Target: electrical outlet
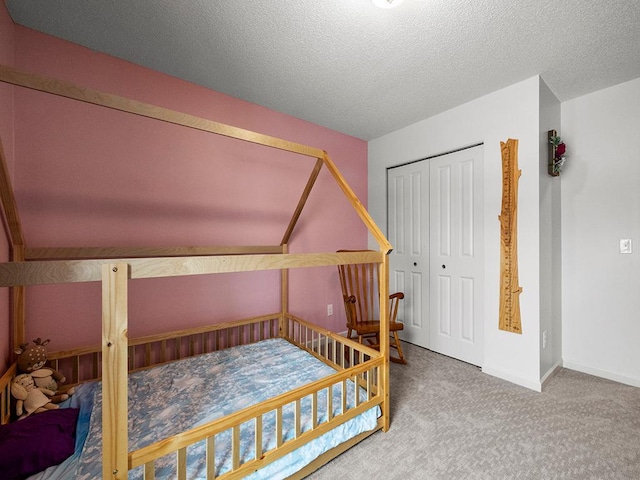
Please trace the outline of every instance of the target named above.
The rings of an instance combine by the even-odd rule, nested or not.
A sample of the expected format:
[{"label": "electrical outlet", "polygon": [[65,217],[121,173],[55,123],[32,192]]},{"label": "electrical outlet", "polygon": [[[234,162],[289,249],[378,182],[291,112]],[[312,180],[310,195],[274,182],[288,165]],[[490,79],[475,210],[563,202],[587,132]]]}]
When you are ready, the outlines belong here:
[{"label": "electrical outlet", "polygon": [[332,316],[333,314],[333,304],[328,304],[327,307],[327,316]]},{"label": "electrical outlet", "polygon": [[543,331],[542,336],[542,348],[545,349],[546,349],[547,343],[547,331]]}]

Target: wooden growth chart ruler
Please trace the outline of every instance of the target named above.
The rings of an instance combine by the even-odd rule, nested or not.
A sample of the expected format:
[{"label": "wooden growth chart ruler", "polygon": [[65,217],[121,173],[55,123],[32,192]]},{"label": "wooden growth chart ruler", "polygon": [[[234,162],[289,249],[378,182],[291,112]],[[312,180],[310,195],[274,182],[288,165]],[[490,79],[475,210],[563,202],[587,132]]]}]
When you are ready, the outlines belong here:
[{"label": "wooden growth chart ruler", "polygon": [[499,329],[516,333],[522,333],[519,296],[523,289],[519,286],[518,273],[517,236],[517,213],[518,183],[521,172],[518,168],[518,160],[517,156],[518,144],[518,139],[508,139],[506,143],[501,142],[503,191],[501,213],[498,217],[500,224],[500,240],[501,244],[500,259],[501,264],[500,273],[500,290]]}]

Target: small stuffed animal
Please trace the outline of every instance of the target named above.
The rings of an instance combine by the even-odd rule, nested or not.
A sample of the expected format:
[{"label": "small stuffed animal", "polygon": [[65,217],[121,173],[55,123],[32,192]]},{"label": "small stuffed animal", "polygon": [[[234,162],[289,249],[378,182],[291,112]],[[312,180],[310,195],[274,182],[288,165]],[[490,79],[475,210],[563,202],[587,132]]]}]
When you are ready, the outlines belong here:
[{"label": "small stuffed animal", "polygon": [[33,413],[38,413],[53,409],[59,408],[58,405],[52,403],[51,398],[55,393],[50,390],[36,387],[34,380],[29,374],[19,374],[13,380],[11,386],[11,393],[16,399],[16,413],[19,420],[25,418]]},{"label": "small stuffed animal", "polygon": [[58,371],[49,367],[45,367],[47,356],[46,345],[51,341],[48,339],[42,342],[41,338],[37,338],[32,346],[27,343],[21,345],[15,352],[18,356],[16,361],[19,373],[26,373],[31,375],[37,387],[55,392],[50,400],[54,403],[59,403],[65,400],[76,391],[73,387],[64,391],[60,391],[60,384],[66,383],[66,378]]}]

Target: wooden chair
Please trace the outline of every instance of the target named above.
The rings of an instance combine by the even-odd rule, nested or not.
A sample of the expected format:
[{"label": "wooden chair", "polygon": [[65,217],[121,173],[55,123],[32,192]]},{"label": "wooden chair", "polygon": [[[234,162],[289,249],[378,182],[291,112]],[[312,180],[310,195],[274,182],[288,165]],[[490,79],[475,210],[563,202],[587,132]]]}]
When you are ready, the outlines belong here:
[{"label": "wooden chair", "polygon": [[[360,343],[367,341],[367,345],[377,349],[380,349],[380,322],[378,314],[379,306],[378,264],[365,264],[337,265],[342,289],[347,320],[347,337],[352,339],[352,332],[355,332]],[[399,357],[390,356],[390,360],[399,363],[406,364],[398,334],[404,327],[403,323],[396,321],[397,317],[399,301],[405,297],[402,291],[389,295],[389,331],[393,339],[390,338],[390,346],[396,349]],[[338,250],[338,252],[354,252],[354,250]]]}]

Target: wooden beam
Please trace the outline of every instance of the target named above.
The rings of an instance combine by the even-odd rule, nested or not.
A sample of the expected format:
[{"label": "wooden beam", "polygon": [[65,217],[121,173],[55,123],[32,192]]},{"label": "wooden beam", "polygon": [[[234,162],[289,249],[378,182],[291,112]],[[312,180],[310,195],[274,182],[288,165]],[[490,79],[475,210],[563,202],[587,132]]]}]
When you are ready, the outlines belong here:
[{"label": "wooden beam", "polygon": [[380,352],[385,361],[381,368],[382,386],[384,398],[381,405],[383,422],[383,431],[388,431],[390,422],[390,408],[389,404],[390,400],[389,389],[390,385],[389,374],[390,376],[389,364],[390,360],[389,343],[389,337],[390,333],[389,326],[389,267],[389,256],[385,255],[382,263],[378,265],[379,293],[379,312],[388,312],[384,314],[380,314]]},{"label": "wooden beam", "polygon": [[292,234],[306,202],[318,176],[323,164],[323,160],[319,158],[315,165],[295,211],[283,238],[281,244],[288,244]]},{"label": "wooden beam", "polygon": [[388,254],[394,249],[381,231],[344,178],[326,152],[323,157],[324,163],[334,177],[339,186],[356,211],[367,228],[377,242],[381,251]]},{"label": "wooden beam", "polygon": [[127,392],[128,386],[127,343],[127,303],[128,265],[121,263],[103,264],[101,269],[102,285],[102,397],[103,401],[102,412],[103,468],[102,479],[111,479],[124,480],[128,478],[128,401]]},{"label": "wooden beam", "polygon": [[11,180],[1,139],[0,140],[0,200],[2,204],[2,210],[7,228],[7,235],[11,250],[16,246],[25,246],[24,238]]},{"label": "wooden beam", "polygon": [[[281,336],[286,337],[288,334],[288,323],[287,316],[289,312],[289,273],[288,269],[281,269],[281,316],[279,322],[279,332]],[[288,244],[283,244],[284,253],[288,253]]]},{"label": "wooden beam", "polygon": [[128,263],[130,270],[130,278],[135,279],[252,271],[325,266],[333,266],[341,264],[368,263],[380,263],[384,254],[379,252],[372,251],[368,252],[284,254],[272,255],[239,255],[210,257],[144,258],[113,260],[73,260],[16,262],[0,263],[0,287],[5,286],[85,282],[100,281],[102,265],[106,263]]},{"label": "wooden beam", "polygon": [[[9,246],[10,260],[18,262],[25,260],[25,242],[11,180],[1,139],[0,140],[0,192],[1,214],[5,222],[7,239]],[[16,285],[11,290],[10,296],[11,300],[10,308],[11,330],[12,337],[10,347],[12,351],[25,341],[25,286]]]},{"label": "wooden beam", "polygon": [[[11,297],[10,314],[12,329],[12,339],[11,352],[26,341],[26,287],[23,285],[14,285],[11,289]],[[24,246],[20,245],[14,245],[11,257],[12,262],[22,262],[24,259]]]},{"label": "wooden beam", "polygon": [[[246,130],[183,113],[114,95],[80,87],[71,83],[21,71],[7,66],[0,65],[0,81],[11,84],[79,101],[170,123],[229,137],[320,159],[328,168],[364,223],[385,253],[390,253],[392,247],[356,196],[327,154],[323,150]],[[310,189],[309,183],[282,243],[287,243]],[[319,168],[317,164],[310,180],[312,186]]]},{"label": "wooden beam", "polygon": [[76,100],[83,102],[166,122],[262,145],[316,158],[323,156],[323,151],[319,149],[250,131],[165,108],[86,88],[80,87],[74,84],[18,70],[8,66],[0,65],[0,81],[11,84]]},{"label": "wooden beam", "polygon": [[25,260],[85,259],[112,259],[158,257],[205,256],[208,255],[234,255],[257,254],[274,254],[283,253],[282,245],[276,246],[217,246],[187,247],[54,247],[26,248]]}]

